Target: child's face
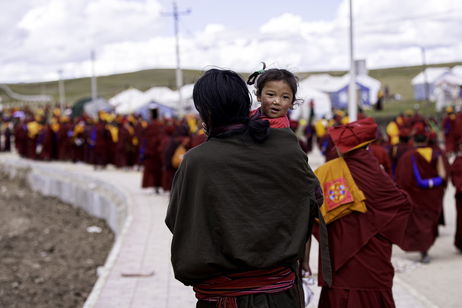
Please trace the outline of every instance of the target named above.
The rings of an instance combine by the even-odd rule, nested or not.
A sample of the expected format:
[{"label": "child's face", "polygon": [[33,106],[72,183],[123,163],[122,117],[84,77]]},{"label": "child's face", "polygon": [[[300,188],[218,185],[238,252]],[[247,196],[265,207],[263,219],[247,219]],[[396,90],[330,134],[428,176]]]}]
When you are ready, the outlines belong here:
[{"label": "child's face", "polygon": [[269,81],[265,83],[265,84],[261,92],[261,96],[257,96],[257,100],[261,103],[261,110],[267,117],[272,118],[276,118],[281,117],[287,115],[288,110],[293,107],[293,93],[290,87],[286,82],[282,81]]}]

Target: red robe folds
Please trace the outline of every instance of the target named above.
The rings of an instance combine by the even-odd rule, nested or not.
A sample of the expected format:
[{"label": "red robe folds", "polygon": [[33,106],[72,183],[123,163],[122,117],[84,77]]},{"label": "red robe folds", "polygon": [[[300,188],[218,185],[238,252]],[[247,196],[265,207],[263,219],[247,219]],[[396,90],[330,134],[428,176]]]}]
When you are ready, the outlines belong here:
[{"label": "red robe folds", "polygon": [[145,142],[142,142],[141,146],[143,154],[143,163],[144,167],[143,169],[142,188],[154,187],[156,188],[161,187],[162,183],[162,162],[161,158],[160,145],[161,139],[163,132],[163,126],[156,121],[154,121],[146,127],[144,134],[145,134]]},{"label": "red robe folds", "polygon": [[382,166],[386,173],[391,175],[391,162],[387,152],[384,147],[379,144],[375,143],[373,143],[369,145],[369,149],[371,153],[375,156],[381,166]]},{"label": "red robe folds", "polygon": [[387,308],[395,307],[391,289],[394,275],[394,269],[391,263],[392,243],[401,246],[404,242],[404,236],[407,223],[412,212],[412,205],[407,194],[398,188],[389,176],[385,172],[370,152],[364,149],[359,149],[343,156],[358,188],[364,192],[367,213],[353,212],[333,222],[328,225],[329,245],[332,265],[333,279],[332,287],[328,287],[322,283],[322,271],[318,282],[323,286],[318,307],[327,307],[358,308],[362,307]]},{"label": "red robe folds", "polygon": [[454,245],[462,252],[462,156],[458,156],[454,161],[451,167],[451,176],[452,182],[456,189],[455,200],[456,198],[456,229],[454,241]]},{"label": "red robe folds", "polygon": [[442,204],[445,187],[444,185],[430,188],[422,188],[417,185],[417,181],[413,171],[412,157],[414,157],[422,179],[426,179],[433,178],[438,176],[436,164],[437,164],[437,157],[433,157],[429,164],[415,149],[407,152],[401,157],[396,170],[396,181],[410,196],[416,206],[415,212],[407,232],[406,238],[407,243],[403,249],[407,251],[418,251],[423,252],[428,251],[433,244],[438,234],[438,224],[442,211]]}]

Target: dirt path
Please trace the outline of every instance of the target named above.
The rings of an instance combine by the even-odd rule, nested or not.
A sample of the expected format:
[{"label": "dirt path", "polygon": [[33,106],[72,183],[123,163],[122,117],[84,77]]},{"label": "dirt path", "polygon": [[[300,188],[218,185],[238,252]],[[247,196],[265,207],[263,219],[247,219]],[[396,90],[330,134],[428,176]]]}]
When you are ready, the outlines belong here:
[{"label": "dirt path", "polygon": [[114,235],[104,221],[93,217],[79,209],[63,203],[55,198],[45,197],[33,192],[22,182],[6,180],[5,176],[0,173],[0,307],[81,307],[89,294],[97,278],[97,267],[103,265],[107,255],[114,241]]}]

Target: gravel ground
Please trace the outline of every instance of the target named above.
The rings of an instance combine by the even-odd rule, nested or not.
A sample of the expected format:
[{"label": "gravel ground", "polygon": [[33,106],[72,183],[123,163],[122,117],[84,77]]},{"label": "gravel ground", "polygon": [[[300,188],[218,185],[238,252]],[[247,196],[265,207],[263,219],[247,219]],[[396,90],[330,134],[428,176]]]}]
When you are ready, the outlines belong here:
[{"label": "gravel ground", "polygon": [[81,307],[89,294],[97,278],[97,268],[103,265],[114,240],[113,233],[103,220],[95,218],[78,208],[65,204],[56,198],[46,197],[31,191],[24,182],[7,179],[5,175],[0,174],[0,307]]}]

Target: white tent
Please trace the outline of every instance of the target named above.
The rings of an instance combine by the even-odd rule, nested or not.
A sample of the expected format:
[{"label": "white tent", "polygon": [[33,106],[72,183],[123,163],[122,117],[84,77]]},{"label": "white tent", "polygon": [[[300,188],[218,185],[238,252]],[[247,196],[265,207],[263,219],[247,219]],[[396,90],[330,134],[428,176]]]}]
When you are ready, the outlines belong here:
[{"label": "white tent", "polygon": [[341,77],[337,77],[326,74],[314,74],[316,75],[311,75],[302,81],[305,86],[313,88],[327,93],[334,92],[338,90],[344,86],[344,82]]},{"label": "white tent", "polygon": [[312,99],[314,103],[314,112],[315,116],[319,118],[323,116],[329,116],[331,112],[331,104],[330,100],[329,95],[325,93],[310,86],[310,82],[305,79],[299,83],[299,88],[296,96],[304,101],[299,106],[295,107],[295,110],[291,114],[291,119],[296,119],[303,118],[308,119],[310,111],[309,103]]},{"label": "white tent", "polygon": [[[167,87],[153,87],[138,95],[133,95],[133,99],[123,101],[119,99],[120,103],[116,107],[116,112],[120,114],[128,114],[137,112],[151,103],[156,103],[161,105],[166,108],[170,108],[174,113],[178,112],[178,104],[179,96],[178,91],[174,91]],[[186,113],[195,112],[192,96],[194,84],[188,84],[181,88],[183,107]]]},{"label": "white tent", "polygon": [[441,111],[444,107],[449,106],[460,106],[462,102],[461,101],[460,93],[462,85],[462,75],[455,75],[452,70],[450,73],[447,73],[440,77],[434,84],[434,88],[431,94],[431,100],[436,101],[436,110]]},{"label": "white tent", "polygon": [[[335,77],[328,74],[316,74],[310,76],[302,81],[304,86],[319,90],[329,95],[330,104],[337,108],[344,108],[348,102],[348,90],[350,79],[349,73],[339,77]],[[356,76],[356,85],[361,94],[360,100],[363,106],[375,104],[377,99],[377,96],[381,86],[381,82],[367,75],[363,74]]]},{"label": "white tent", "polygon": [[187,113],[197,113],[197,111],[195,108],[193,98],[193,94],[194,84],[186,84],[188,85],[184,85],[181,89],[182,98],[186,114]]},{"label": "white tent", "polygon": [[428,68],[424,70],[426,71],[421,72],[413,78],[411,82],[413,86],[414,90],[414,98],[417,100],[425,100],[430,98],[435,88],[436,81],[446,74],[450,73],[450,69],[446,67],[438,67],[436,68]]},{"label": "white tent", "polygon": [[125,104],[131,105],[132,102],[137,99],[144,94],[143,93],[143,92],[137,89],[133,88],[122,91],[110,99],[109,100],[108,102],[111,106],[116,107],[120,105]]},{"label": "white tent", "polygon": [[451,70],[452,73],[457,76],[462,77],[462,65],[456,65],[458,66],[454,66]]},{"label": "white tent", "polygon": [[175,92],[167,87],[154,87],[149,89],[140,95],[132,99],[134,100],[124,102],[116,107],[116,112],[122,114],[128,114],[136,112],[139,109],[151,102],[157,102],[170,107],[175,99]]},{"label": "white tent", "polygon": [[429,84],[433,83],[445,73],[450,71],[450,69],[446,67],[437,67],[433,68],[426,68],[424,72],[421,72],[417,75],[411,81],[412,85],[423,84],[425,83],[425,79]]}]

